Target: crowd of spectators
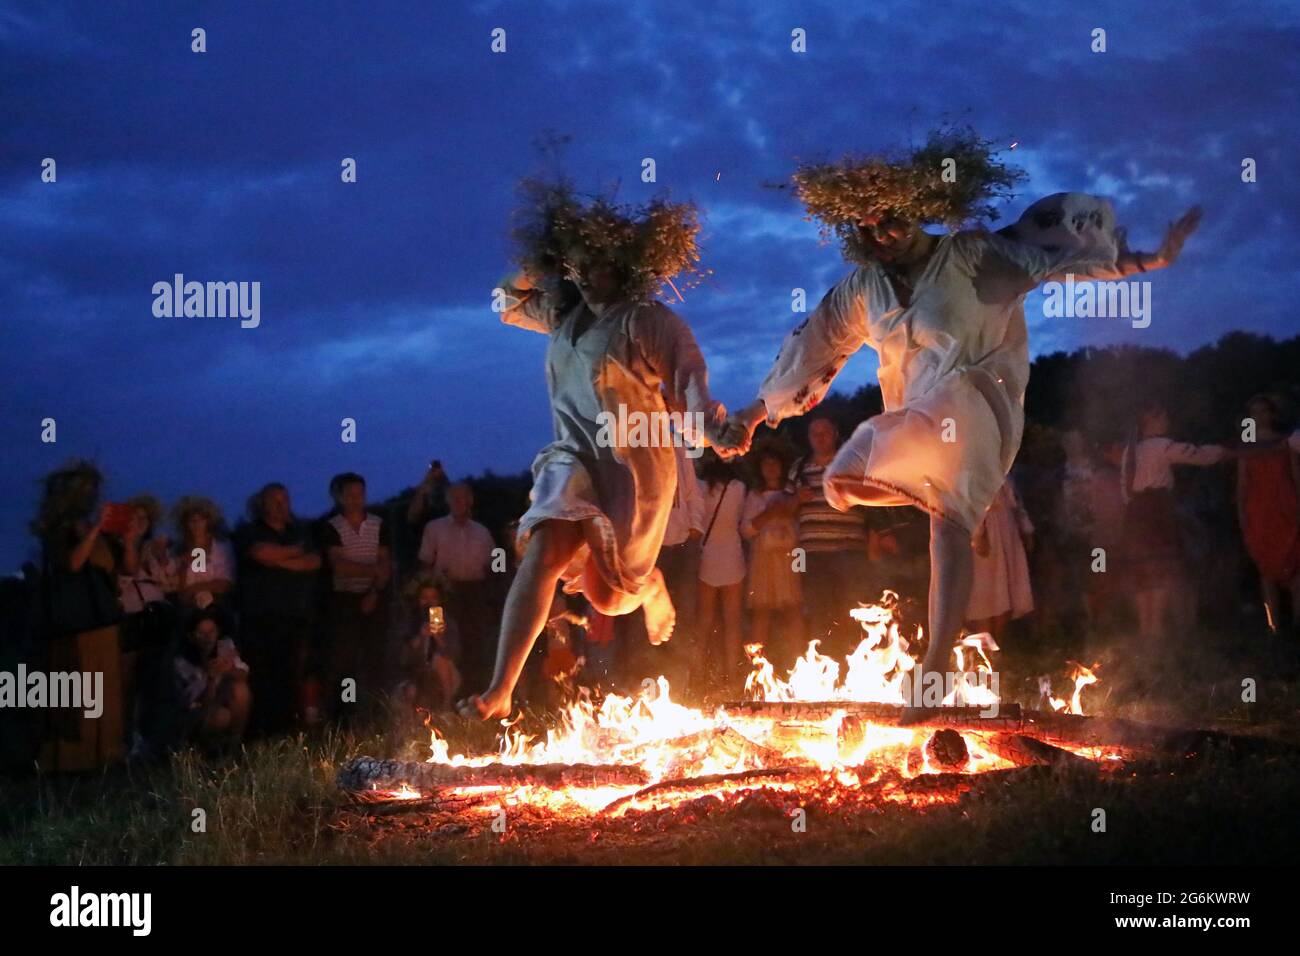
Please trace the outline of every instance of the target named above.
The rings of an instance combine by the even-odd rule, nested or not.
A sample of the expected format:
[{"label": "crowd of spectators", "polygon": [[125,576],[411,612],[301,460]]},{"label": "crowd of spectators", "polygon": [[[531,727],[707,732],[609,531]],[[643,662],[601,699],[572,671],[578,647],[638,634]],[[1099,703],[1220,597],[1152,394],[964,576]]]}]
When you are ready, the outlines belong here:
[{"label": "crowd of spectators", "polygon": [[[131,756],[149,760],[189,743],[222,752],[243,740],[395,713],[444,710],[491,680],[502,605],[519,556],[513,521],[494,531],[477,520],[473,485],[451,482],[437,461],[409,496],[373,507],[361,474],[339,474],[328,485],[334,508],[313,521],[295,515],[289,488],[270,482],[250,497],[245,518],[232,529],[215,502],[195,494],[180,498],[168,514],[153,495],[102,504],[99,469],[83,460],[48,475],[32,530],[41,543],[42,566],[28,569],[30,660],[44,670],[103,673],[104,712],[97,720],[67,710],[51,711],[40,728],[38,761],[45,770],[86,770]],[[928,580],[927,516],[913,508],[835,510],[826,502],[821,477],[839,448],[840,430],[828,414],[809,421],[806,449],[773,435],[736,464],[707,453],[696,463],[678,448],[678,487],[658,563],[679,615],[672,641],[650,647],[639,613],[607,619],[576,597],[557,591],[549,623],[528,664],[517,699],[538,705],[556,704],[577,685],[628,691],[648,676],[666,675],[679,699],[735,695],[750,667],[746,645],[758,644],[780,670],[818,640],[821,651],[842,657],[862,635],[848,611],[892,589],[919,624]],[[1300,620],[1300,467],[1277,401],[1261,394],[1244,411],[1255,428],[1248,440],[1220,445],[1178,442],[1163,406],[1145,406],[1128,441],[1090,442],[1075,431],[1060,435],[1063,464],[1049,476],[1057,491],[1046,498],[1032,464],[1014,469],[974,536],[976,576],[967,627],[1003,641],[1013,624],[1026,636],[1061,619],[1072,600],[1084,631],[1110,631],[1127,624],[1144,646],[1191,626],[1197,601],[1193,572],[1201,530],[1176,478],[1182,469],[1234,467],[1240,549],[1255,566],[1268,631],[1293,633]]]}]

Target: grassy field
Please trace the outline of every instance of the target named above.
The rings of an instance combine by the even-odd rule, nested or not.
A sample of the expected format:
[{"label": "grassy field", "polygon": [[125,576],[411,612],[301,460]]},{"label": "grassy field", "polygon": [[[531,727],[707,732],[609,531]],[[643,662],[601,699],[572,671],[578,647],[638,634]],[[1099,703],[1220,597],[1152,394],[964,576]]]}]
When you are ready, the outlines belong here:
[{"label": "grassy field", "polygon": [[[1288,863],[1300,836],[1300,758],[1233,758],[1223,752],[1176,764],[1151,764],[1109,774],[1032,769],[976,781],[958,803],[918,809],[894,804],[846,814],[810,809],[806,832],[794,833],[781,803],[756,799],[725,806],[699,801],[661,819],[617,826],[587,821],[497,833],[421,809],[392,814],[364,813],[344,803],[332,780],[340,762],[358,754],[423,759],[428,736],[410,725],[375,733],[329,731],[318,737],[259,742],[233,757],[213,761],[187,751],[164,767],[126,768],[73,778],[18,777],[0,781],[0,864],[557,863]],[[1300,742],[1300,689],[1295,648],[1277,641],[1208,638],[1152,660],[1119,659],[1119,647],[1089,649],[1102,663],[1103,683],[1084,698],[1091,710],[1156,722],[1210,727]],[[1003,698],[1030,700],[1035,674],[1060,667],[1060,654],[1051,654],[1051,667],[1033,655],[1003,655]],[[492,729],[453,720],[443,723],[454,749],[490,749]],[[1241,681],[1257,681],[1257,702],[1243,703]],[[1106,810],[1106,833],[1091,828],[1094,808]],[[194,810],[206,813],[206,832],[194,832]]]}]

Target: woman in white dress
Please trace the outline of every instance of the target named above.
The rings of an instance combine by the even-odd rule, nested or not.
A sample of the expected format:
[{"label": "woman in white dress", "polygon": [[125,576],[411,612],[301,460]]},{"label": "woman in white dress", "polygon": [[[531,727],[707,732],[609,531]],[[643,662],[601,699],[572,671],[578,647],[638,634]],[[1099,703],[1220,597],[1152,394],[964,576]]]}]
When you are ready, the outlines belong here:
[{"label": "woman in white dress", "polygon": [[[700,631],[711,650],[712,671],[726,683],[738,675],[738,669],[744,660],[742,653],[742,603],[746,566],[740,530],[747,494],[745,484],[734,477],[732,466],[710,454],[702,461],[699,482],[705,502],[705,524],[699,575],[700,583],[697,609]],[[721,611],[721,642],[714,635],[714,622]]]},{"label": "woman in white dress", "polygon": [[[726,410],[710,396],[706,365],[689,327],[667,307],[649,298],[662,282],[692,266],[698,227],[693,206],[655,202],[634,214],[603,201],[583,203],[564,185],[535,188],[530,220],[515,232],[524,271],[502,283],[502,322],[549,336],[546,369],[556,437],[534,460],[530,508],[520,520],[520,537],[526,540],[524,556],[506,599],[492,686],[460,703],[461,713],[486,719],[510,714],[514,689],[534,643],[546,624],[558,580],[569,593],[582,592],[599,613],[618,616],[643,607],[650,642],[667,641],[674,626],[674,611],[656,562],[677,483],[673,443],[661,441],[669,409],[684,413],[708,435],[720,427]],[[605,427],[608,420],[657,423],[648,433]]]},{"label": "woman in white dress", "polygon": [[967,612],[968,629],[973,632],[988,632],[998,644],[1006,623],[1032,613],[1034,605],[1026,552],[1032,546],[1033,524],[1023,507],[1009,477],[1003,484],[986,513],[974,538],[973,586]]},{"label": "woman in white dress", "polygon": [[[757,453],[758,485],[748,493],[740,533],[751,544],[747,599],[751,614],[751,643],[763,646],[768,661],[792,663],[802,649],[803,634],[800,577],[794,570],[792,552],[798,544],[797,520],[798,500],[787,483],[787,462],[773,447]],[[774,640],[771,626],[774,615],[781,619]]]},{"label": "woman in white dress", "polygon": [[[978,206],[1010,181],[982,140],[931,143],[907,165],[874,160],[800,171],[795,180],[812,214],[822,216],[843,239],[845,252],[857,268],[831,289],[811,316],[789,334],[754,403],[736,414],[724,443],[745,449],[760,421],[773,427],[786,417],[806,413],[819,402],[849,357],[865,344],[878,351],[884,413],[863,422],[836,455],[824,478],[827,498],[835,507],[914,505],[931,515],[931,549],[928,645],[923,670],[943,671],[962,628],[972,586],[972,535],[1008,473],[1023,433],[1023,400],[1029,369],[1023,298],[1042,282],[1071,273],[1076,278],[1118,278],[1172,264],[1200,217],[1195,208],[1170,228],[1157,254],[1127,252],[1108,202],[1079,194],[1055,194],[1033,204],[1013,227],[996,234],[979,228],[937,236],[921,229],[929,221],[961,222],[987,210]],[[944,184],[940,157],[958,156],[957,183]],[[839,193],[827,202],[825,184],[846,181],[870,186]]]}]

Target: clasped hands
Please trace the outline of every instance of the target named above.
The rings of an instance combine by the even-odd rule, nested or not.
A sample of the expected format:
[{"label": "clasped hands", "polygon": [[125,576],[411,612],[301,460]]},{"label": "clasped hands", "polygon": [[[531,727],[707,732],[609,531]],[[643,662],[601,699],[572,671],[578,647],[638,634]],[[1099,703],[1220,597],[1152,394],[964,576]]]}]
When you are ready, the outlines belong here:
[{"label": "clasped hands", "polygon": [[754,432],[759,424],[767,418],[767,409],[762,399],[757,399],[749,405],[725,417],[725,410],[719,409],[719,418],[705,424],[705,435],[717,454],[726,460],[746,454],[750,449]]}]

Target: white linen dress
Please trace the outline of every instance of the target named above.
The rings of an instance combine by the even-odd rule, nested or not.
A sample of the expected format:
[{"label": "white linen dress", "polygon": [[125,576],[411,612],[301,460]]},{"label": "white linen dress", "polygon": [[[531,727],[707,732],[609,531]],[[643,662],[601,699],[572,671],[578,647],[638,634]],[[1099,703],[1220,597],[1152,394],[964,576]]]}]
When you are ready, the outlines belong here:
[{"label": "white linen dress", "polygon": [[[1108,203],[1068,193],[1075,210],[1092,208],[1074,221],[1052,222],[1051,238],[1069,238],[1063,245],[1037,245],[978,229],[941,237],[906,307],[901,305],[884,270],[876,262],[858,267],[831,289],[807,320],[789,334],[759,392],[767,407],[769,425],[808,411],[820,401],[849,357],[865,344],[878,351],[884,412],[862,423],[842,446],[824,478],[847,476],[892,493],[896,498],[953,521],[973,534],[1010,468],[1023,436],[1023,397],[1030,374],[1023,297],[1044,280],[1070,273],[1079,278],[1116,278],[1115,261],[1119,247]],[[841,511],[858,502],[844,500],[826,484],[829,502]]]},{"label": "white linen dress", "polygon": [[711,587],[725,587],[743,582],[746,574],[746,565],[741,536],[741,525],[748,491],[741,481],[733,479],[726,483],[711,486],[700,479],[699,486],[705,501],[704,509],[706,532],[701,555],[699,579]]},{"label": "white linen dress", "polygon": [[502,322],[549,335],[546,370],[556,438],[535,457],[529,508],[520,520],[519,535],[525,538],[542,520],[594,521],[601,541],[598,548],[584,544],[563,576],[567,592],[579,591],[584,568],[594,570],[612,589],[632,595],[641,593],[654,569],[676,489],[677,467],[672,444],[619,445],[600,439],[599,414],[667,413],[665,394],[675,409],[703,415],[705,423],[719,420],[726,410],[710,396],[706,363],[688,326],[665,305],[655,302],[620,302],[594,310],[583,301],[561,311],[555,295],[537,290],[520,291],[507,286]]}]

